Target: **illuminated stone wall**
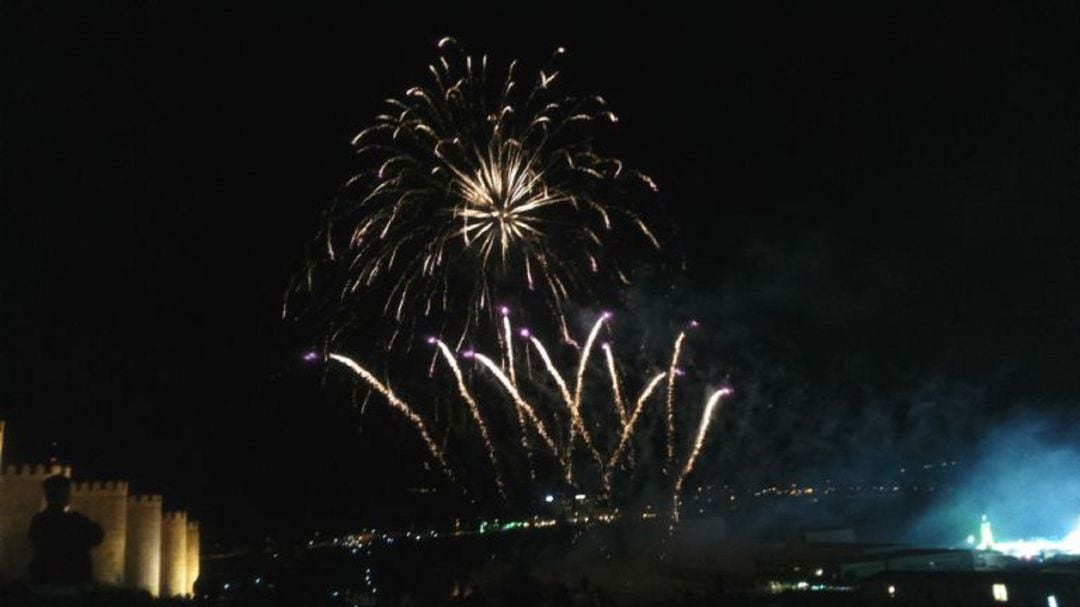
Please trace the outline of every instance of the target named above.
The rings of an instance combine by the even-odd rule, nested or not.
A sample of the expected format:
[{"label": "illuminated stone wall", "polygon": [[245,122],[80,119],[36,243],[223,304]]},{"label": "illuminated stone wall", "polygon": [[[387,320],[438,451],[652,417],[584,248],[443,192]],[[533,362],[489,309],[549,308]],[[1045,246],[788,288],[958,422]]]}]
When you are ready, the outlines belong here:
[{"label": "illuminated stone wall", "polygon": [[44,497],[42,484],[45,479],[55,474],[62,474],[70,477],[71,471],[69,467],[40,465],[34,466],[6,465],[0,473],[0,580],[23,578],[27,575],[31,554],[28,532],[33,516],[44,507]]},{"label": "illuminated stone wall", "polygon": [[155,597],[159,596],[160,586],[161,560],[162,502],[161,495],[136,495],[128,497],[127,516],[127,531],[124,578],[126,586],[146,591]]},{"label": "illuminated stone wall", "polygon": [[[182,596],[191,594],[200,569],[200,530],[197,521],[189,521],[185,512],[163,513],[163,501],[160,495],[129,495],[128,483],[121,481],[73,483],[71,507],[101,525],[104,535],[103,543],[92,551],[94,577],[96,583],[144,590],[155,596]],[[0,469],[0,582],[27,578],[32,553],[28,533],[33,517],[45,506],[43,483],[50,475],[72,476],[71,467],[55,465],[8,465]],[[4,421],[0,420],[0,441]]]},{"label": "illuminated stone wall", "polygon": [[190,520],[187,523],[186,551],[187,555],[186,562],[188,593],[194,597],[195,591],[194,587],[200,572],[200,531],[198,522]]},{"label": "illuminated stone wall", "polygon": [[91,551],[94,579],[99,583],[121,587],[124,583],[125,559],[125,550],[127,533],[127,511],[128,483],[121,481],[108,481],[106,482],[81,482],[72,484],[71,509],[81,513],[100,525],[104,534],[103,542]]},{"label": "illuminated stone wall", "polygon": [[162,520],[160,592],[161,597],[173,597],[186,595],[189,591],[189,586],[187,578],[187,520],[186,513],[182,511],[164,513]]}]

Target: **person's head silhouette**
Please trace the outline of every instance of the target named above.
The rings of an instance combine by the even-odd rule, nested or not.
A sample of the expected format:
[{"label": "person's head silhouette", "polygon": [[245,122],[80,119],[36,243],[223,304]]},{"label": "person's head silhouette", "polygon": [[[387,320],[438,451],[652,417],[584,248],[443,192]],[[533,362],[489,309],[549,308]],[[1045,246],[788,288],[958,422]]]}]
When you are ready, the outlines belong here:
[{"label": "person's head silhouette", "polygon": [[92,583],[93,578],[91,548],[101,544],[104,538],[102,527],[80,513],[69,510],[72,492],[71,481],[64,475],[55,475],[47,478],[42,484],[47,507],[33,517],[28,535],[33,551],[29,569],[29,579],[33,585],[79,585]]},{"label": "person's head silhouette", "polygon": [[70,502],[71,494],[71,482],[66,476],[60,475],[55,475],[47,478],[43,483],[46,503],[48,509],[57,510],[63,510],[67,508]]}]

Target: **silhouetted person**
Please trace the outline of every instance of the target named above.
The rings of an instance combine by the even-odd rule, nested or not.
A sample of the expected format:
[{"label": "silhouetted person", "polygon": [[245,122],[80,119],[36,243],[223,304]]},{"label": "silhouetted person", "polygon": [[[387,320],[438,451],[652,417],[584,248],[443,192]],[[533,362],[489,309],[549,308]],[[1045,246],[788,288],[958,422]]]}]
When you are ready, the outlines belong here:
[{"label": "silhouetted person", "polygon": [[29,532],[29,537],[33,551],[29,574],[31,583],[36,586],[70,586],[75,587],[89,584],[92,580],[91,548],[100,544],[103,539],[103,532],[99,525],[80,513],[68,510],[71,493],[71,484],[68,478],[58,475],[47,478],[43,483],[47,507],[34,516]]}]

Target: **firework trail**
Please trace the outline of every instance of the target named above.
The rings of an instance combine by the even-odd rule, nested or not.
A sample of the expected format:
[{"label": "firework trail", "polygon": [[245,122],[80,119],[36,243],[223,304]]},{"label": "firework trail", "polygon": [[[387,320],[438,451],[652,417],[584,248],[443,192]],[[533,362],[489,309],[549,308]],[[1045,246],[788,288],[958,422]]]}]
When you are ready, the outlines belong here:
[{"label": "firework trail", "polygon": [[526,401],[522,397],[516,388],[507,377],[491,359],[482,354],[473,352],[470,357],[474,358],[490,371],[503,386],[513,399],[516,406],[522,410],[533,424],[538,434],[555,456],[561,460],[558,448],[548,433],[542,421],[537,415],[533,407]]},{"label": "firework trail", "polygon": [[567,96],[556,93],[561,76],[555,62],[564,50],[558,49],[548,66],[531,76],[517,74],[514,61],[501,77],[493,74],[486,57],[468,56],[452,38],[440,40],[438,59],[429,66],[430,83],[409,88],[403,96],[386,100],[387,109],[351,140],[365,169],[347,181],[339,198],[329,210],[319,240],[325,255],[295,279],[301,290],[313,291],[329,271],[328,287],[337,295],[320,298],[338,307],[329,334],[358,322],[353,311],[357,300],[381,299],[383,314],[394,320],[394,331],[386,345],[391,348],[400,331],[411,331],[419,320],[440,313],[447,331],[462,336],[496,313],[494,302],[504,295],[528,292],[564,335],[568,335],[564,306],[571,295],[580,300],[611,280],[629,284],[620,262],[628,253],[641,251],[641,240],[659,250],[659,240],[636,208],[654,197],[655,182],[616,159],[598,154],[590,144],[598,128],[618,121],[601,96]]},{"label": "firework trail", "polygon": [[[617,369],[612,349],[609,343],[605,342],[600,345],[604,352],[608,371],[610,376],[613,399],[620,424],[625,428],[628,421],[626,408],[622,393],[622,388]],[[631,466],[635,465],[632,451],[628,456],[628,464]]]},{"label": "firework trail", "polygon": [[581,352],[576,376],[575,389],[571,409],[571,422],[570,435],[567,447],[568,452],[567,457],[569,461],[571,455],[575,436],[580,436],[591,454],[598,464],[602,466],[602,461],[598,452],[594,446],[590,435],[580,414],[581,399],[584,377],[596,338],[604,323],[611,318],[611,312],[604,311],[594,324],[588,336],[584,347]]},{"label": "firework trail", "polygon": [[[295,279],[287,299],[305,291],[325,322],[325,348],[333,351],[344,338],[368,339],[391,353],[410,348],[420,327],[437,326],[428,372],[432,378],[440,356],[453,373],[457,391],[476,424],[493,469],[500,494],[505,498],[510,477],[503,478],[497,453],[508,443],[499,434],[495,409],[487,409],[487,420],[466,381],[457,357],[462,345],[497,338],[502,359],[471,351],[460,353],[495,376],[497,397],[511,400],[525,458],[534,477],[533,454],[545,458],[545,448],[557,460],[568,486],[573,486],[575,449],[582,440],[609,495],[613,468],[634,460],[635,435],[648,402],[666,379],[666,474],[680,488],[698,456],[710,416],[720,397],[711,398],[684,472],[676,478],[675,390],[685,331],[679,333],[666,372],[652,373],[629,410],[612,346],[602,342],[619,437],[612,453],[606,453],[613,436],[600,421],[614,418],[590,408],[585,376],[601,330],[611,315],[606,312],[596,321],[581,347],[572,338],[567,319],[568,301],[584,303],[610,288],[631,284],[623,267],[630,257],[661,246],[643,211],[657,189],[653,180],[592,147],[600,131],[618,121],[601,96],[570,96],[556,92],[563,78],[555,61],[565,52],[560,47],[542,70],[524,74],[513,61],[504,69],[489,68],[488,57],[468,55],[451,37],[440,40],[428,81],[386,101],[386,110],[352,139],[362,169],[345,183],[319,231],[319,255]],[[525,301],[529,312],[543,315],[538,321],[578,349],[578,359],[564,373],[540,340],[521,328],[525,342],[516,353],[507,301]],[[455,478],[423,418],[383,383],[349,357],[332,353],[329,358],[350,368],[412,423],[430,452],[451,479]],[[559,392],[553,397],[541,370],[533,376],[530,343]],[[388,322],[371,323],[361,311],[378,305]],[[431,427],[450,428],[437,417]],[[579,484],[596,477],[581,474]],[[593,463],[581,457],[579,467]]]},{"label": "firework trail", "polygon": [[555,382],[568,409],[572,408],[573,404],[573,398],[570,393],[564,379],[561,374],[555,366],[546,348],[540,340],[531,334],[526,336],[537,351],[549,374]]},{"label": "firework trail", "polygon": [[713,392],[709,398],[703,412],[693,447],[680,473],[676,479],[673,491],[672,527],[678,522],[680,514],[680,503],[683,484],[690,473],[703,447],[705,437],[714,415],[714,411],[724,397],[734,393],[730,388],[725,387]]},{"label": "firework trail", "polygon": [[[563,401],[568,410],[572,409],[573,403],[573,399],[562,375],[554,364],[547,350],[542,341],[530,333],[524,332],[521,334],[534,346],[541,358],[546,370],[555,383],[558,388]],[[572,470],[568,468],[565,472],[568,483],[572,481]]]},{"label": "firework trail", "polygon": [[331,353],[329,358],[343,364],[363,379],[374,389],[384,396],[390,404],[407,418],[416,428],[427,448],[451,481],[456,483],[456,477],[446,461],[442,451],[431,437],[424,421],[409,405],[400,399],[385,385],[366,369],[347,356]]},{"label": "firework trail", "polygon": [[[574,478],[573,448],[576,438],[589,434],[582,408],[586,406],[585,372],[600,330],[611,315],[605,312],[594,324],[574,364],[577,374],[572,392],[544,343],[525,328],[518,333],[528,340],[539,355],[550,377],[558,388],[559,395],[535,402],[550,408],[539,409],[523,395],[521,383],[541,390],[538,380],[529,374],[518,374],[500,366],[488,355],[472,350],[463,351],[460,356],[477,363],[494,377],[502,395],[509,398],[516,415],[522,419],[521,448],[527,456],[533,450],[526,438],[530,430],[534,431],[559,467],[566,487],[578,491],[584,489]],[[614,412],[619,418],[617,439],[612,450],[603,454],[590,443],[596,464],[599,496],[605,500],[611,499],[615,472],[629,464],[629,469],[634,470],[633,447],[649,402],[664,383],[668,388],[668,396],[681,373],[677,369],[678,355],[687,333],[682,330],[673,343],[674,355],[667,371],[654,372],[641,388],[629,409],[624,401],[613,347],[607,343],[600,344],[606,359],[606,370],[612,383]],[[443,359],[453,374],[457,391],[475,421],[495,475],[494,481],[505,501],[508,491],[500,467],[497,446],[475,396],[465,381],[464,374],[454,351],[440,338],[432,337],[427,340],[437,348],[436,356]],[[716,410],[725,396],[733,392],[727,387],[711,392],[704,407],[694,441],[689,447],[681,470],[665,469],[673,481],[671,526],[677,524],[683,487],[701,454]],[[412,422],[429,450],[451,478],[442,450],[432,439],[422,418],[384,384],[350,358],[333,353],[330,358],[347,366]],[[567,425],[572,426],[575,415],[580,425],[578,431],[560,427],[559,437],[566,436],[566,443],[560,444],[548,429],[545,418],[557,423],[564,412],[558,403],[565,406]],[[507,319],[500,332],[500,348],[506,350],[513,328]],[[594,422],[605,417],[598,411],[587,416]],[[507,365],[512,367],[511,355],[505,354]],[[603,430],[603,422],[599,422],[598,432]]]},{"label": "firework trail", "polygon": [[[601,459],[581,418],[576,399],[570,392],[563,376],[554,364],[543,342],[530,334],[528,338],[540,356],[549,375],[555,382],[568,412],[569,420],[569,439],[566,446],[564,459],[566,467],[564,473],[568,483],[572,483],[573,476],[572,461],[572,453],[575,436],[579,431],[594,460],[599,464]],[[588,349],[582,351],[579,367],[584,369],[584,365],[587,361]],[[598,327],[601,320],[594,328]]]},{"label": "firework trail", "polygon": [[501,310],[502,316],[502,322],[507,364],[510,379],[512,384],[517,385],[516,372],[516,368],[514,362],[514,355],[513,346],[512,329],[509,318],[509,310],[504,305]]},{"label": "firework trail", "polygon": [[[604,349],[604,358],[607,363],[608,371],[608,375],[611,376],[611,396],[615,401],[615,406],[616,412],[619,416],[619,422],[624,429],[626,426],[626,404],[622,399],[622,382],[619,381],[619,370],[616,366],[615,361],[615,353],[611,352],[611,344],[606,341],[600,344],[600,348]],[[634,466],[634,455],[632,452],[627,460],[630,464],[630,466]]]},{"label": "firework trail", "polygon": [[455,377],[460,396],[467,404],[481,434],[495,476],[495,480],[501,497],[505,500],[507,497],[503,480],[499,467],[496,451],[492,443],[487,425],[483,418],[478,405],[466,386],[459,366],[451,350],[440,340],[435,339],[434,342]]},{"label": "firework trail", "polygon": [[615,363],[614,356],[610,344],[604,342],[601,346],[604,352],[607,366],[610,375],[613,397],[620,423],[625,426],[627,422],[627,414],[622,394],[620,382]]},{"label": "firework trail", "polygon": [[637,400],[633,411],[629,419],[624,426],[617,445],[605,467],[603,475],[603,483],[606,493],[610,493],[610,480],[614,469],[633,435],[636,424],[648,399],[659,383],[667,374],[662,372],[653,377],[642,391]]},{"label": "firework trail", "polygon": [[[502,318],[503,333],[501,339],[504,345],[505,357],[510,380],[513,385],[517,387],[516,366],[514,360],[514,354],[512,329],[509,317],[509,307],[501,306],[500,311]],[[529,470],[530,478],[535,478],[535,472],[532,461],[532,451],[527,433],[525,415],[520,407],[515,407],[516,418],[524,452]]]},{"label": "firework trail", "polygon": [[668,372],[666,410],[666,447],[667,453],[666,468],[670,471],[674,461],[675,453],[675,432],[674,393],[678,369],[678,364],[682,349],[682,345],[686,335],[686,331],[680,331],[676,339]]}]

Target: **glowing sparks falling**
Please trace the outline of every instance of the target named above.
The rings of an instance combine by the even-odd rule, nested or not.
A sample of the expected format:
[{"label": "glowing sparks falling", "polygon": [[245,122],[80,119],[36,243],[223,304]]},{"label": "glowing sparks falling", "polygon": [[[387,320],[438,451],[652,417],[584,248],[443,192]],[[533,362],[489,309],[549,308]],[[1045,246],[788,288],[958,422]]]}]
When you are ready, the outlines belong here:
[{"label": "glowing sparks falling", "polygon": [[495,476],[495,480],[500,494],[504,499],[506,498],[505,487],[500,470],[496,452],[491,440],[488,429],[478,405],[466,386],[462,373],[452,352],[442,341],[436,339],[435,343],[455,377],[460,396],[467,404],[480,432],[483,441]]},{"label": "glowing sparks falling", "polygon": [[[524,386],[548,384],[544,379],[516,373],[513,353],[513,329],[504,310],[500,342],[505,362],[504,369],[489,356],[471,349],[457,352],[436,336],[427,339],[451,370],[458,395],[467,406],[480,434],[495,476],[494,481],[503,499],[507,499],[507,487],[501,474],[497,446],[475,395],[467,383],[459,357],[472,362],[495,379],[495,384],[509,400],[522,425],[521,446],[532,467],[532,455],[527,436],[533,431],[545,448],[537,456],[541,458],[549,457],[558,467],[568,488],[579,489],[574,476],[574,445],[579,438],[586,444],[595,463],[601,498],[611,498],[616,471],[633,469],[633,444],[649,402],[663,382],[667,387],[666,412],[671,410],[672,394],[677,378],[683,374],[677,366],[686,332],[680,332],[675,341],[668,371],[655,372],[641,388],[630,410],[625,404],[613,347],[608,341],[601,343],[612,388],[614,411],[605,412],[590,408],[588,419],[582,413],[587,403],[585,385],[590,359],[600,334],[611,315],[605,312],[595,321],[575,363],[576,375],[572,393],[544,343],[525,328],[519,331],[543,361],[547,377],[557,388],[562,407],[537,407],[522,392],[521,377],[528,378]],[[708,433],[721,401],[733,391],[727,387],[711,392],[704,407],[697,430],[684,462],[676,474],[668,467],[673,480],[671,525],[677,523],[683,486],[703,451]],[[332,354],[328,357],[347,366],[409,420],[417,430],[428,449],[450,478],[454,478],[441,449],[432,439],[423,418],[370,372],[345,355]],[[612,418],[619,430],[611,452],[602,455],[590,437],[589,422],[598,430],[603,429]],[[560,417],[566,422],[565,432],[552,434],[549,423],[558,426]]]},{"label": "glowing sparks falling", "polygon": [[[569,97],[555,92],[562,80],[555,60],[566,51],[559,47],[546,67],[525,77],[517,73],[515,60],[502,74],[492,74],[487,57],[468,56],[451,37],[438,43],[439,57],[428,68],[432,79],[386,101],[386,110],[352,139],[363,170],[349,179],[328,213],[318,241],[322,254],[297,277],[289,296],[305,292],[326,321],[326,345],[354,337],[373,341],[389,351],[412,346],[420,329],[438,325],[427,374],[440,382],[436,368],[440,357],[451,370],[457,390],[477,427],[501,496],[506,499],[510,470],[500,468],[499,448],[508,442],[498,431],[513,424],[504,402],[509,400],[530,474],[551,475],[554,460],[568,489],[600,478],[609,497],[616,471],[634,470],[635,435],[648,402],[666,379],[665,470],[680,488],[697,457],[718,397],[707,404],[698,437],[681,476],[673,477],[676,446],[675,392],[685,331],[678,334],[666,372],[620,373],[612,344],[601,341],[614,411],[598,408],[586,388],[592,354],[611,314],[599,316],[581,347],[572,337],[565,309],[571,299],[583,304],[608,289],[630,285],[625,258],[662,245],[641,211],[658,188],[651,178],[593,150],[598,129],[619,121],[601,96]],[[424,418],[371,373],[347,356],[332,353],[329,358],[348,367],[414,426],[428,450],[450,478],[455,478],[444,453],[447,443],[433,440]],[[578,351],[572,366],[558,368],[568,355],[549,349],[525,328],[518,332],[527,341],[515,352],[514,328],[504,301],[516,301]],[[487,354],[461,348],[466,341],[486,343],[495,336],[500,351]],[[389,322],[365,322],[374,301]],[[468,382],[476,375],[495,379],[485,387]],[[545,372],[532,370],[533,351],[540,356]],[[641,388],[631,410],[623,397]],[[575,475],[575,467],[593,466],[595,474]],[[490,406],[483,397],[493,394],[503,407]],[[642,387],[636,380],[651,377]]]},{"label": "glowing sparks falling", "polygon": [[595,341],[603,325],[612,315],[608,312],[603,312],[592,327],[580,356],[576,377],[575,389],[570,411],[571,419],[570,436],[567,445],[569,460],[572,455],[573,444],[576,436],[580,436],[591,454],[598,464],[601,463],[600,455],[594,446],[590,434],[585,425],[580,413],[582,390],[584,383],[584,376]]},{"label": "glowing sparks falling", "polygon": [[[562,375],[554,364],[544,344],[534,336],[530,336],[529,340],[540,356],[549,375],[556,385],[566,407],[570,423],[570,427],[563,460],[565,463],[564,474],[567,484],[573,483],[573,448],[576,437],[580,435],[590,454],[597,463],[601,462],[600,455],[594,446],[590,435],[580,415],[579,401],[580,397],[580,381],[575,389],[579,396],[572,396]],[[579,379],[583,376],[588,360],[588,355],[591,351],[591,343],[587,343],[587,347],[582,352],[579,359]],[[596,324],[591,334],[594,339],[596,332],[606,317],[602,317]]]},{"label": "glowing sparks falling", "polygon": [[456,482],[456,477],[446,461],[442,451],[431,437],[424,421],[409,405],[397,397],[394,392],[381,382],[371,373],[349,357],[331,352],[329,358],[344,365],[358,375],[374,389],[385,397],[389,403],[409,420],[417,430],[422,440],[433,457],[438,463],[450,480]]},{"label": "glowing sparks falling", "polygon": [[714,411],[724,397],[734,393],[730,388],[725,387],[713,392],[706,404],[698,429],[692,449],[681,471],[676,479],[673,491],[672,524],[677,523],[679,519],[682,488],[687,476],[691,473],[703,447],[706,435],[714,415]]},{"label": "glowing sparks falling", "polygon": [[[500,310],[502,318],[503,333],[501,338],[505,354],[510,381],[513,385],[517,386],[516,369],[514,354],[512,328],[509,317],[509,308],[501,305]],[[535,477],[535,472],[532,462],[532,451],[527,433],[525,416],[521,408],[516,406],[515,412],[522,445],[528,464],[530,477]]]},{"label": "glowing sparks falling", "polygon": [[677,335],[668,372],[666,410],[666,447],[667,455],[666,468],[670,471],[675,455],[675,418],[674,407],[675,399],[674,394],[676,379],[679,374],[678,364],[682,349],[682,345],[686,335],[684,330]]},{"label": "glowing sparks falling", "polygon": [[[626,409],[622,393],[622,388],[612,349],[609,343],[605,342],[600,345],[604,353],[608,371],[610,377],[613,401],[619,418],[619,422],[625,429],[628,422]],[[633,453],[629,454],[629,463],[633,466]],[[605,492],[610,491],[606,479],[605,481]]]},{"label": "glowing sparks falling", "polygon": [[629,419],[625,424],[621,433],[619,441],[604,470],[603,481],[605,492],[610,492],[610,482],[612,474],[627,446],[646,402],[661,380],[665,377],[667,373],[660,373],[653,377],[643,390],[636,403],[633,411]]},{"label": "glowing sparks falling", "polygon": [[516,368],[514,362],[514,353],[512,332],[512,328],[510,323],[508,310],[505,306],[501,308],[504,346],[506,354],[507,366],[509,371],[511,383],[516,384]]},{"label": "glowing sparks falling", "polygon": [[512,398],[514,402],[533,424],[537,432],[553,453],[558,454],[558,449],[546,429],[542,421],[537,415],[534,408],[526,401],[522,397],[516,388],[507,377],[490,358],[482,354],[474,353],[473,357],[489,370],[503,386]]},{"label": "glowing sparks falling", "polygon": [[610,377],[614,402],[619,418],[621,424],[627,424],[625,405],[623,399],[621,386],[612,350],[609,343],[604,342],[601,347],[604,352],[606,362]]},{"label": "glowing sparks falling", "polygon": [[573,398],[570,394],[565,381],[561,374],[555,366],[545,346],[537,337],[529,335],[528,338],[540,356],[543,363],[550,376],[555,382],[568,409],[573,408]]},{"label": "glowing sparks falling", "polygon": [[657,185],[647,176],[627,168],[622,161],[597,154],[589,144],[598,127],[618,121],[600,96],[570,97],[556,95],[560,73],[553,64],[564,49],[553,54],[550,65],[532,77],[518,77],[513,61],[503,77],[491,76],[487,59],[467,55],[452,38],[439,42],[440,57],[430,65],[431,83],[407,89],[403,96],[386,100],[387,110],[351,140],[365,168],[346,183],[344,194],[328,212],[321,240],[326,262],[315,262],[297,281],[310,291],[328,266],[340,313],[334,316],[349,325],[356,300],[382,299],[383,313],[395,321],[390,346],[401,330],[410,330],[418,320],[441,312],[447,331],[463,337],[486,316],[495,316],[495,301],[505,293],[532,292],[540,310],[552,312],[555,327],[567,334],[564,306],[572,293],[578,300],[608,279],[629,282],[619,262],[624,252],[638,251],[641,240],[658,249],[660,240],[635,208],[652,197]]}]

